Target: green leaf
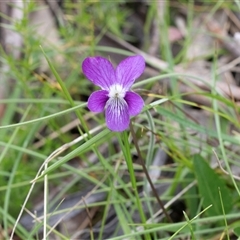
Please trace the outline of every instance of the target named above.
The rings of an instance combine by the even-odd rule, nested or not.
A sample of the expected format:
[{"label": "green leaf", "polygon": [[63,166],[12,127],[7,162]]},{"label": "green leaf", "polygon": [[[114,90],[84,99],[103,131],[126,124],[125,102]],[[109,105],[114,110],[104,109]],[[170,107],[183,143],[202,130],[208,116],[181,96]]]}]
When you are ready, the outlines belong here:
[{"label": "green leaf", "polygon": [[[188,214],[190,218],[194,218],[197,214],[199,212],[199,208],[198,193],[197,186],[194,185],[194,186],[189,189],[185,194],[185,203],[187,207],[188,211]],[[182,184],[184,189],[187,185],[195,180],[195,175],[192,173],[188,173],[185,177],[186,181],[187,180],[186,184],[185,182]]]},{"label": "green leaf", "polygon": [[225,213],[229,213],[231,211],[232,207],[232,199],[230,191],[227,187],[225,182],[219,176],[209,165],[200,155],[196,154],[193,159],[193,163],[196,176],[198,182],[199,192],[201,196],[203,199],[203,207],[205,208],[210,205],[212,205],[212,207],[206,212],[210,216],[214,216],[223,214],[223,211],[219,194],[219,190],[220,188],[222,198],[222,202],[224,209]]},{"label": "green leaf", "polygon": [[240,227],[237,227],[233,229],[234,234],[239,237],[240,237]]}]

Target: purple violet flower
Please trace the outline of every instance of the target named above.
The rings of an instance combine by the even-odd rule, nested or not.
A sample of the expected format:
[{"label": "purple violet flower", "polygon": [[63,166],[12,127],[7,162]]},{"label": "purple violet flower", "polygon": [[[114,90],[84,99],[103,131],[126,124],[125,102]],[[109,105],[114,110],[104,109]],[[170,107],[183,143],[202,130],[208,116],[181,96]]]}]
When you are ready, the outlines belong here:
[{"label": "purple violet flower", "polygon": [[145,62],[143,56],[138,55],[127,58],[120,62],[120,63],[115,70],[110,61],[105,58],[97,56],[98,57],[87,57],[82,64],[82,69],[85,76],[96,85],[103,89],[93,92],[88,99],[88,108],[94,112],[101,112],[105,110],[106,123],[108,128],[113,131],[121,132],[128,128],[130,121],[130,116],[135,116],[140,113],[144,105],[143,99],[136,93],[130,90],[130,89],[134,82],[143,72],[145,68]]}]

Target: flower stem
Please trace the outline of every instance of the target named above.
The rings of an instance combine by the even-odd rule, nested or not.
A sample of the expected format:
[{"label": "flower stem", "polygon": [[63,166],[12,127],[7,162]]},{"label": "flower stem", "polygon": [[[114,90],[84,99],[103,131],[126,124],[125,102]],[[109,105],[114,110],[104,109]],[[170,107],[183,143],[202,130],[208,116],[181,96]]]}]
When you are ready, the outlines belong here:
[{"label": "flower stem", "polygon": [[139,159],[140,159],[140,163],[142,166],[144,172],[150,185],[152,189],[153,193],[155,196],[157,200],[157,201],[162,209],[163,212],[170,223],[172,223],[173,222],[170,216],[167,212],[165,208],[163,203],[159,197],[157,192],[156,190],[146,167],[139,148],[137,138],[133,129],[132,122],[130,122],[130,131],[132,135],[133,139],[133,141],[135,145],[138,155]]},{"label": "flower stem", "polygon": [[[136,179],[134,172],[133,164],[132,162],[132,158],[130,150],[130,144],[129,146],[128,136],[126,131],[122,132],[122,138],[123,142],[122,142],[120,137],[119,140],[127,165],[130,176],[132,187],[134,194],[136,198],[136,203],[140,216],[142,223],[145,224],[146,222],[146,218],[144,213],[139,195],[137,188]],[[146,239],[149,239],[148,236],[146,236]]]}]

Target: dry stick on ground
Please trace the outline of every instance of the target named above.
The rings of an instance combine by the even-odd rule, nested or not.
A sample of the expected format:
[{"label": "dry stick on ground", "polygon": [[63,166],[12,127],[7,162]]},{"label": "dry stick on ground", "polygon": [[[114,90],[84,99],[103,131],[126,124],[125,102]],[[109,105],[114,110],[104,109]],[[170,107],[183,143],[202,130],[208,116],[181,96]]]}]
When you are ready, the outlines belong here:
[{"label": "dry stick on ground", "polygon": [[[97,210],[96,206],[95,209],[91,209],[91,212],[90,212],[84,197],[82,197],[82,200],[85,206],[85,208],[87,215],[87,219],[84,220],[84,224],[88,224],[87,223],[89,224],[90,233],[91,237],[93,236],[93,232],[92,219]],[[88,221],[85,220],[89,219],[88,220]]]},{"label": "dry stick on ground", "polygon": [[206,25],[208,29],[225,48],[226,49],[236,58],[240,56],[240,49],[238,43],[232,38],[226,35],[225,31],[221,28],[223,27],[219,25],[218,22],[217,22],[212,19],[210,21],[206,23]]},{"label": "dry stick on ground", "polygon": [[[168,63],[162,60],[150,55],[139,49],[133,46],[127,42],[112,34],[106,32],[106,36],[120,45],[136,54],[139,54],[143,56],[148,64],[157,69],[161,71],[162,70],[167,71],[168,67]],[[211,90],[210,86],[205,83],[205,82],[209,83],[211,79],[210,80],[210,75],[209,78],[201,76],[200,74],[195,72],[192,70],[186,69],[182,66],[180,65],[176,65],[173,70],[173,71],[177,73],[189,75],[187,78],[188,81],[193,83],[200,88],[209,91]],[[240,88],[237,86],[221,82],[217,82],[216,85],[216,90],[223,93],[228,96],[234,96],[234,99],[240,100]],[[152,69],[152,74],[158,75],[159,71]],[[200,78],[201,78],[206,81],[204,82],[195,79],[195,77]],[[229,92],[229,87],[231,90],[231,92]],[[182,77],[180,76],[180,78],[184,78]],[[189,76],[191,75],[192,77]]]},{"label": "dry stick on ground", "polygon": [[156,4],[157,9],[156,14],[157,12],[157,16],[158,17],[154,18],[152,26],[153,27],[152,31],[152,35],[150,39],[151,39],[151,44],[148,51],[150,55],[157,55],[157,52],[159,48],[160,40],[160,28],[159,23],[162,22],[163,22],[165,10],[167,8],[163,7],[165,6],[165,1],[157,1]]},{"label": "dry stick on ground", "polygon": [[45,2],[49,7],[56,21],[57,25],[64,27],[66,27],[66,21],[62,10],[60,6],[57,1],[48,0],[44,0]]},{"label": "dry stick on ground", "polygon": [[153,193],[155,196],[162,210],[169,222],[173,222],[171,218],[164,207],[164,205],[160,198],[159,197],[157,192],[154,186],[148,173],[148,171],[145,165],[144,161],[142,157],[141,152],[138,146],[138,141],[135,134],[132,123],[130,120],[130,131],[132,135],[133,141],[138,154],[139,159],[142,166],[144,172],[150,185],[152,189]]},{"label": "dry stick on ground", "polygon": [[225,7],[224,11],[232,22],[233,22],[240,32],[240,22],[238,18],[233,12],[226,8]]}]

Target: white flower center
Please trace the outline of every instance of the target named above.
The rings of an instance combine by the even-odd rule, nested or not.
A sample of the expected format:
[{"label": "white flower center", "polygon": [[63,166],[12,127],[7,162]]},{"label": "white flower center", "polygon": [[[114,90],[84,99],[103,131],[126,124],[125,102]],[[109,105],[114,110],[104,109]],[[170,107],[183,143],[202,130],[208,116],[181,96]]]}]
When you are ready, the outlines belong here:
[{"label": "white flower center", "polygon": [[108,96],[110,97],[108,98],[117,99],[123,99],[125,97],[126,91],[123,87],[123,86],[119,84],[115,84],[111,86],[110,87]]}]

